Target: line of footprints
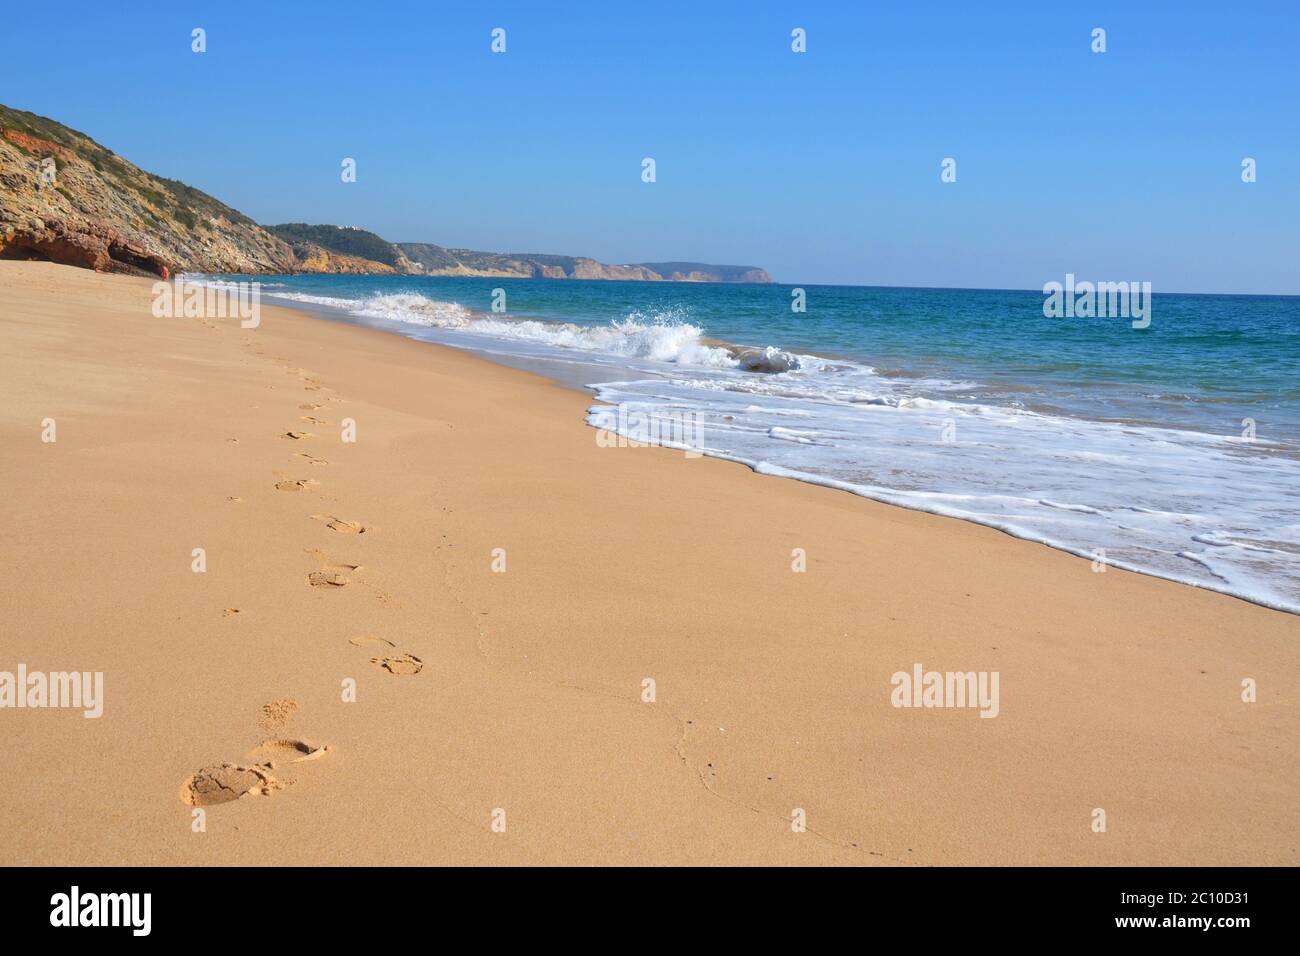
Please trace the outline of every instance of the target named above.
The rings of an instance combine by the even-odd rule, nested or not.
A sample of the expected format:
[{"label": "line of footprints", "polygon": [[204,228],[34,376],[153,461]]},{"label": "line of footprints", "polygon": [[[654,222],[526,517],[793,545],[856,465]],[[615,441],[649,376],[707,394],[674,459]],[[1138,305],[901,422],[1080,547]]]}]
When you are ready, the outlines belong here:
[{"label": "line of footprints", "polygon": [[[282,734],[286,722],[298,711],[298,703],[285,698],[264,705],[262,727],[269,735],[239,763],[224,762],[203,767],[184,781],[179,792],[182,803],[195,808],[229,802],[245,797],[270,794],[291,784],[300,764],[318,759],[331,752],[329,746]],[[369,663],[391,676],[419,675],[425,665],[419,657],[398,650],[393,642],[370,634],[349,638],[349,643],[372,655]],[[348,575],[361,569],[359,565],[332,562],[318,549],[307,550],[321,562],[321,568],[308,574],[305,582],[313,589],[341,589],[355,583]],[[304,390],[317,393],[325,401],[310,401],[299,405],[300,420],[309,425],[326,425],[330,422],[313,414],[326,407],[325,403],[339,400],[301,369],[288,370],[302,381]],[[335,533],[357,535],[374,532],[374,527],[323,513],[310,515]],[[313,492],[322,486],[315,478],[291,478],[275,481],[275,489],[285,492]],[[326,460],[304,452],[295,452],[293,458],[306,466],[317,467],[329,465]],[[314,439],[313,433],[294,428],[282,434],[283,439],[296,442]],[[237,608],[226,608],[224,614],[229,618],[240,613]]]}]

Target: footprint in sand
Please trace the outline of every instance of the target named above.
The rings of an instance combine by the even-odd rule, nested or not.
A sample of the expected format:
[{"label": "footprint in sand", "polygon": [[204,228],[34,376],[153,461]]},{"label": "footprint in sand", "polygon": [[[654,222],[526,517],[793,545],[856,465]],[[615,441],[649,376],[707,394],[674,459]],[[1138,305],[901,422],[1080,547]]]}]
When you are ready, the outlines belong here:
[{"label": "footprint in sand", "polygon": [[203,767],[184,781],[179,794],[181,801],[188,806],[206,806],[230,802],[248,796],[265,796],[283,788],[294,781],[277,779],[275,772],[281,769],[292,769],[292,765],[318,759],[331,751],[328,746],[316,744],[302,738],[282,736],[281,728],[297,711],[299,705],[293,699],[283,698],[266,703],[262,709],[262,723],[265,730],[276,735],[267,738],[245,756],[246,763],[224,762]]},{"label": "footprint in sand", "polygon": [[258,768],[224,763],[200,769],[183,783],[180,792],[180,800],[188,806],[206,806],[230,802],[248,795],[269,795],[278,785],[268,771]]},{"label": "footprint in sand", "polygon": [[313,424],[322,425],[329,424],[329,422],[312,416],[301,416],[300,420]]},{"label": "footprint in sand", "polygon": [[299,410],[312,411],[322,408],[324,406],[319,403],[306,403],[298,406]]},{"label": "footprint in sand", "polygon": [[312,555],[322,562],[323,566],[321,570],[310,572],[307,577],[310,586],[323,588],[344,587],[354,583],[344,572],[354,572],[361,569],[361,565],[357,564],[331,562],[319,549],[304,549],[307,553]]},{"label": "footprint in sand", "polygon": [[207,806],[230,802],[248,796],[268,796],[286,785],[272,774],[283,765],[319,759],[330,751],[327,746],[319,746],[301,739],[280,739],[268,739],[256,747],[248,756],[258,760],[252,765],[225,763],[204,767],[187,779],[180,788],[180,800],[188,806]]},{"label": "footprint in sand", "polygon": [[269,731],[277,729],[289,720],[299,710],[299,705],[294,699],[282,698],[269,702],[262,707],[262,723],[264,728]]},{"label": "footprint in sand", "polygon": [[290,479],[276,482],[275,486],[277,490],[294,492],[292,491],[298,491],[311,490],[319,486],[319,482],[313,479]]},{"label": "footprint in sand", "polygon": [[283,434],[282,437],[295,440],[300,440],[314,438],[313,434],[306,432],[290,430]]},{"label": "footprint in sand", "polygon": [[348,639],[349,643],[355,646],[373,649],[378,656],[370,658],[370,663],[393,675],[413,675],[421,672],[424,665],[421,659],[405,652],[389,654],[385,652],[396,647],[393,642],[371,635],[364,635]]},{"label": "footprint in sand", "polygon": [[423,668],[422,660],[408,653],[403,652],[399,654],[376,657],[371,658],[370,663],[393,675],[412,675],[420,673]]},{"label": "footprint in sand", "polygon": [[328,461],[324,459],[316,457],[306,453],[295,453],[295,457],[303,459],[310,465],[327,465]]},{"label": "footprint in sand", "polygon": [[349,638],[349,643],[354,646],[363,647],[392,648],[396,646],[394,643],[385,639],[369,635],[356,636],[358,637]]},{"label": "footprint in sand", "polygon": [[315,520],[325,523],[327,527],[338,533],[351,534],[363,534],[372,529],[356,521],[347,520],[324,514],[310,516]]},{"label": "footprint in sand", "polygon": [[310,586],[319,588],[344,587],[352,583],[351,579],[338,572],[324,571],[314,571],[309,573],[307,579]]},{"label": "footprint in sand", "polygon": [[271,771],[286,763],[296,763],[318,759],[328,753],[328,747],[317,745],[303,739],[291,738],[275,738],[263,741],[247,756],[262,758],[258,765]]}]

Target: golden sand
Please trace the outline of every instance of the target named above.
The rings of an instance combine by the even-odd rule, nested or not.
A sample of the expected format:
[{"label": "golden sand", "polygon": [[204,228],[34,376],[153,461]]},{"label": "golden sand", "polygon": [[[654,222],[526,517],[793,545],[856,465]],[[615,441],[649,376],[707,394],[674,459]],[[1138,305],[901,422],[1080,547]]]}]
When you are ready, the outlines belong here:
[{"label": "golden sand", "polygon": [[[589,397],[460,352],[265,306],[257,329],[233,321],[153,318],[149,282],[42,264],[0,262],[0,414],[4,533],[0,670],[103,672],[103,716],[91,720],[75,709],[0,709],[0,859],[9,864],[687,863],[838,864],[1296,864],[1298,618],[1210,592],[1116,570],[960,521],[925,515],[659,448],[601,448],[582,419]],[[969,708],[894,707],[893,674],[923,670],[998,674],[997,717]]]}]

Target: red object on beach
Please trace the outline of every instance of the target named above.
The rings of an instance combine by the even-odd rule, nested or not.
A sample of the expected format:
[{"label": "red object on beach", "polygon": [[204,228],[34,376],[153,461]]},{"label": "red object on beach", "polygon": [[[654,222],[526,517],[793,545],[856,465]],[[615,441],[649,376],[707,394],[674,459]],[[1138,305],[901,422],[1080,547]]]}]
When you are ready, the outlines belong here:
[{"label": "red object on beach", "polygon": [[169,279],[169,270],[167,266],[163,265],[161,268],[161,277],[165,280]]}]

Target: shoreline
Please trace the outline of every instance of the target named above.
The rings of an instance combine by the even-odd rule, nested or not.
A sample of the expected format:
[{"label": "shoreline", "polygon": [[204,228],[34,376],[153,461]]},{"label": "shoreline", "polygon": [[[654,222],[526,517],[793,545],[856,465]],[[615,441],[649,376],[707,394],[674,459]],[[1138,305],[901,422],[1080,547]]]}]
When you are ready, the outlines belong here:
[{"label": "shoreline", "polygon": [[[663,449],[599,449],[584,414],[593,397],[456,349],[265,305],[259,330],[217,320],[151,318],[148,282],[34,263],[0,262],[6,461],[17,540],[5,586],[11,636],[0,669],[104,671],[103,717],[0,709],[14,725],[0,749],[14,781],[0,792],[0,821],[21,822],[9,859],[24,863],[241,863],[1292,864],[1296,862],[1295,691],[1300,621],[1229,596],[1116,569],[1094,575],[1085,560],[993,530]],[[273,737],[325,743],[320,760],[281,764],[283,790],[207,807],[207,832],[196,835],[177,788],[205,765],[245,759]],[[995,720],[965,709],[893,707],[890,676],[914,670],[1001,674],[1001,706]],[[44,417],[58,421],[57,443],[36,438]],[[357,702],[340,702],[340,681],[356,680]],[[206,548],[207,571],[191,571],[191,549]],[[1257,681],[1258,702],[1240,700],[1242,679]],[[356,421],[356,443],[338,439],[343,418]],[[792,810],[806,811],[807,832],[792,832]],[[1094,809],[1107,810],[1107,832],[1092,831]],[[492,571],[495,549],[505,549],[506,573]],[[792,572],[793,550],[805,551],[806,571]],[[349,579],[321,589],[313,574]]]},{"label": "shoreline", "polygon": [[[1013,522],[981,517],[955,508],[924,504],[925,494],[911,498],[916,489],[882,487],[870,488],[842,481],[807,470],[780,467],[764,468],[764,462],[724,453],[705,451],[706,456],[742,465],[757,474],[764,474],[836,490],[878,503],[967,522],[996,530],[1019,540],[1039,544],[1085,560],[1094,561],[1095,550]],[[452,347],[492,363],[553,379],[606,405],[615,404],[599,395],[599,387],[584,383],[577,369],[591,369],[594,376],[605,378],[609,367],[583,360],[581,352],[570,362],[575,370],[565,370],[559,360],[488,350],[472,344],[461,345],[419,337],[418,331],[427,327],[416,325],[405,328],[396,320],[380,321],[359,316],[343,306],[297,298],[271,292],[265,295],[280,305],[319,318],[392,334],[428,344]],[[1186,572],[1181,574],[1117,558],[1105,559],[1106,566],[1228,596],[1267,609],[1300,617],[1300,606],[1281,597],[1257,593],[1224,579],[1221,587],[1197,579]],[[1064,417],[1093,424],[1133,427],[1177,434],[1185,432],[1209,439],[1222,437],[1201,427],[1187,426],[1182,428],[1152,420],[1109,418],[1070,413],[1055,406],[1025,406],[1023,410],[1051,417]],[[810,356],[823,361],[857,363],[858,358],[808,351],[790,351],[777,346],[746,345],[720,339],[702,338],[700,344],[725,350],[734,358],[769,348],[799,358]],[[538,316],[493,314],[448,302],[465,310],[470,318],[561,326],[561,321]],[[900,376],[907,380],[926,377],[918,371]],[[668,373],[644,371],[646,375],[667,379]],[[583,417],[592,428],[592,414]],[[211,277],[199,276],[200,284]],[[754,370],[758,377],[768,373]],[[256,277],[236,276],[240,280]]]}]

